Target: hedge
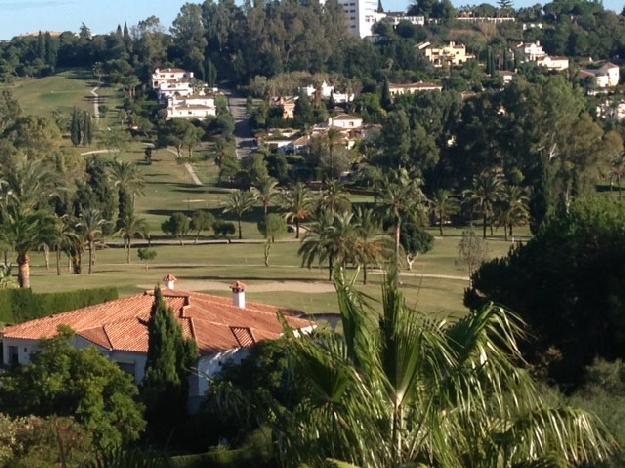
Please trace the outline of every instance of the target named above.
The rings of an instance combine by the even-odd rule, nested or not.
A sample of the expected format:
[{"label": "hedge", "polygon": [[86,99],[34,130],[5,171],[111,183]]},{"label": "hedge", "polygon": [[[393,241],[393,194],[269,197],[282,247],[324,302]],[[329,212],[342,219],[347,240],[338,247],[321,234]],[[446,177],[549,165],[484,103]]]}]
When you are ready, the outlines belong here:
[{"label": "hedge", "polygon": [[68,292],[36,294],[29,289],[8,289],[0,290],[0,322],[11,323],[20,323],[30,320],[94,305],[113,300],[118,299],[119,295],[116,288],[95,288]]}]

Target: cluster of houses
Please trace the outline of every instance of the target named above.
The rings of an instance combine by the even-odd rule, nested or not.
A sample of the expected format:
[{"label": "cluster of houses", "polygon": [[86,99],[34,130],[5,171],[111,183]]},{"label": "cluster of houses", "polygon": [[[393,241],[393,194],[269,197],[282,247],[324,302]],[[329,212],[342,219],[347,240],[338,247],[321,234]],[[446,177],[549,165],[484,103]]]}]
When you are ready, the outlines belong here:
[{"label": "cluster of houses", "polygon": [[[171,313],[180,325],[185,337],[195,341],[199,351],[199,358],[196,366],[197,372],[189,378],[189,407],[191,411],[196,410],[209,385],[209,379],[215,376],[227,362],[240,362],[258,342],[280,339],[284,330],[278,314],[284,318],[286,324],[297,333],[308,333],[315,327],[314,323],[295,316],[292,311],[246,301],[246,285],[238,281],[231,285],[232,297],[227,298],[177,289],[175,276],[168,274],[163,280],[162,295]],[[7,327],[0,331],[3,366],[24,365],[30,362],[32,354],[38,350],[41,340],[57,336],[59,326],[70,326],[75,333],[71,343],[78,349],[94,348],[132,376],[137,385],[143,380],[148,350],[148,325],[155,298],[152,290],[98,305],[46,317]]]},{"label": "cluster of houses", "polygon": [[155,69],[152,78],[152,87],[156,92],[159,99],[162,103],[167,105],[166,112],[167,119],[177,118],[184,119],[205,119],[216,116],[215,94],[217,90],[213,89],[207,93],[205,88],[199,81],[195,80],[193,72],[175,68]]},{"label": "cluster of houses", "polygon": [[368,137],[371,133],[379,130],[380,126],[372,124],[365,124],[362,117],[345,114],[340,114],[330,118],[325,122],[314,126],[307,131],[301,131],[290,128],[284,129],[269,129],[267,133],[257,139],[268,149],[287,154],[293,153],[304,152],[308,149],[313,139],[317,137],[321,137],[328,134],[332,128],[338,134],[335,143],[338,147],[343,147],[349,150],[354,148],[357,143],[363,139]]},{"label": "cluster of houses", "polygon": [[569,58],[562,56],[550,56],[544,51],[540,41],[527,43],[523,42],[516,45],[516,49],[525,61],[536,63],[538,65],[554,71],[564,71],[569,69]]},{"label": "cluster of houses", "polygon": [[[289,128],[269,129],[266,134],[257,136],[257,142],[272,150],[284,153],[295,153],[305,151],[309,146],[313,138],[325,135],[332,129],[337,130],[340,136],[336,144],[351,150],[360,141],[379,129],[379,125],[365,124],[362,117],[343,113],[329,118],[326,122],[314,126],[305,132]],[[389,83],[388,87],[391,97],[424,92],[440,92],[444,88],[439,83],[418,81],[410,83]],[[353,101],[356,96],[352,93],[337,93],[333,86],[324,81],[318,88],[312,85],[300,87],[299,90],[309,96],[316,95],[323,99],[333,99],[337,103],[347,103]],[[293,119],[297,96],[278,96],[269,98],[270,106],[282,109],[282,116],[286,120]]]}]

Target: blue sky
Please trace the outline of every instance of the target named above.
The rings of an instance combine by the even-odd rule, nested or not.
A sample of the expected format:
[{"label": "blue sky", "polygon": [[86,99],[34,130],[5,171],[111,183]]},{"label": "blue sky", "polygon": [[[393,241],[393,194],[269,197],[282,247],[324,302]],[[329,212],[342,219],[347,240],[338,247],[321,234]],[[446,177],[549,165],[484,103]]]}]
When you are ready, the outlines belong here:
[{"label": "blue sky", "polygon": [[[61,31],[70,30],[77,31],[83,21],[96,33],[106,33],[116,28],[117,24],[127,22],[129,26],[152,15],[160,17],[162,22],[168,27],[185,0],[0,0],[0,39],[7,39],[23,33],[41,30]],[[412,0],[383,0],[384,9],[404,9]],[[621,11],[623,4],[623,0],[604,0],[606,7]],[[515,0],[515,6],[530,5],[539,0]],[[472,4],[481,3],[481,0],[453,1],[457,4]]]}]

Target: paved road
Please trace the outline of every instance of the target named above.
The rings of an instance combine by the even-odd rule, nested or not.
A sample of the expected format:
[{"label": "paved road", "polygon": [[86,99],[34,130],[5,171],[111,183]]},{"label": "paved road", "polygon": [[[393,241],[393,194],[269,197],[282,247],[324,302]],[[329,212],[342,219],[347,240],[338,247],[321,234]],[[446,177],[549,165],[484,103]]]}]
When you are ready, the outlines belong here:
[{"label": "paved road", "polygon": [[254,138],[251,132],[249,119],[247,113],[246,99],[233,90],[230,90],[225,92],[229,100],[229,109],[235,121],[235,130],[234,132],[236,144],[236,153],[238,158],[241,159],[248,157],[252,152],[255,146]]},{"label": "paved road", "polygon": [[97,92],[101,84],[102,83],[98,83],[98,85],[91,90],[90,93],[94,98],[93,101],[93,108],[94,106],[93,114],[95,119],[99,121],[100,115],[99,110],[100,98]]}]

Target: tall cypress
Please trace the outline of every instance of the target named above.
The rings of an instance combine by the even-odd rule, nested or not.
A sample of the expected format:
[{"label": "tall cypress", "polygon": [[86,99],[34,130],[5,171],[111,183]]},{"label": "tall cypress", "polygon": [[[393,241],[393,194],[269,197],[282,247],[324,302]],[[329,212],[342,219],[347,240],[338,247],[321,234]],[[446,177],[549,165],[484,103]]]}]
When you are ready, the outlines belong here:
[{"label": "tall cypress", "polygon": [[93,140],[93,136],[91,123],[91,116],[88,112],[84,112],[83,115],[83,126],[82,124],[83,141],[85,145],[90,145]]},{"label": "tall cypress", "polygon": [[198,356],[197,349],[194,342],[183,337],[182,330],[176,319],[172,310],[168,308],[159,287],[154,290],[154,303],[148,325],[148,350],[144,378],[142,388],[142,395],[146,408],[146,417],[152,432],[151,436],[157,440],[165,440],[183,421],[187,413],[188,385],[187,381],[190,367],[195,365]]},{"label": "tall cypress", "polygon": [[70,128],[70,136],[73,146],[79,146],[82,141],[82,124],[79,111],[76,107],[73,110]]}]

